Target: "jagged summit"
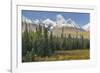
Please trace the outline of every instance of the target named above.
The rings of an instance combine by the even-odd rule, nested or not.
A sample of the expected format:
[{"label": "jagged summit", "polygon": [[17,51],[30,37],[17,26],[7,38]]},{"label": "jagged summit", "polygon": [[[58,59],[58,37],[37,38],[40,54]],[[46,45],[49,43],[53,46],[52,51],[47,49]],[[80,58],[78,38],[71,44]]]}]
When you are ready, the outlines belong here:
[{"label": "jagged summit", "polygon": [[42,20],[40,21],[39,19],[35,19],[33,20],[26,18],[28,17],[22,16],[22,22],[30,23],[31,24],[36,25],[36,26],[40,24],[41,26],[45,26],[47,28],[53,29],[55,27],[69,27],[77,29],[81,29],[87,31],[89,31],[90,26],[89,28],[89,26],[91,25],[87,24],[83,26],[82,27],[75,22],[75,21],[70,18],[69,18],[66,20],[63,16],[59,14],[59,15],[56,16],[56,20],[54,21],[49,18],[45,19],[46,20]]}]

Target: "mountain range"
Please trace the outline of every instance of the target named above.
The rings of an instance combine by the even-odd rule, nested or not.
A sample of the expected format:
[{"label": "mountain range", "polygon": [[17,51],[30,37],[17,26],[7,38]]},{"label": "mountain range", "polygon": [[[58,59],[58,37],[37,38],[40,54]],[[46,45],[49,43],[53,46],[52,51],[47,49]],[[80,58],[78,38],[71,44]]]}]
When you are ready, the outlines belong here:
[{"label": "mountain range", "polygon": [[[45,26],[47,28],[49,27],[49,29],[52,29],[56,27],[60,28],[60,27],[70,27],[70,28],[75,28],[76,29],[84,30],[84,31],[91,31],[89,30],[90,29],[90,24],[88,23],[89,24],[83,25],[83,26],[78,25],[74,20],[71,19],[70,17],[69,19],[65,20],[65,18],[62,15],[58,15],[56,16],[56,21],[51,20],[51,19],[48,18],[44,20],[39,20],[39,19],[32,20],[24,16],[22,16],[22,22],[25,22],[25,23],[32,24],[33,26],[36,26],[40,24],[41,24],[41,26]],[[41,23],[42,23],[42,24]]]}]

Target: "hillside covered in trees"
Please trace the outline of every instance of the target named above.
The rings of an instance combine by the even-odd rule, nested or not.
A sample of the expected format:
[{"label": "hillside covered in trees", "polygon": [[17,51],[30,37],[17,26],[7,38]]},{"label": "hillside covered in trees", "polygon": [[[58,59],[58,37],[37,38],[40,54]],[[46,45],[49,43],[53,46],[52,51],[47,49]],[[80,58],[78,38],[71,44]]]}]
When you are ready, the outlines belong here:
[{"label": "hillside covered in trees", "polygon": [[[83,59],[89,59],[89,52],[90,46],[90,42],[89,38],[84,38],[84,34],[79,34],[80,31],[76,29],[72,28],[75,29],[69,32],[76,31],[75,34],[78,34],[73,37],[71,33],[67,34],[65,34],[66,30],[64,27],[61,27],[60,33],[59,34],[58,32],[59,36],[57,35],[53,35],[57,33],[57,32],[52,31],[54,30],[49,30],[49,28],[42,26],[40,25],[43,23],[39,23],[39,25],[35,27],[34,26],[34,30],[29,30],[32,29],[28,26],[32,24],[24,23],[22,21],[22,25],[24,25],[24,31],[22,31],[22,62],[30,62],[45,61],[49,61],[64,60],[68,60]],[[82,56],[80,57],[77,56]]]}]

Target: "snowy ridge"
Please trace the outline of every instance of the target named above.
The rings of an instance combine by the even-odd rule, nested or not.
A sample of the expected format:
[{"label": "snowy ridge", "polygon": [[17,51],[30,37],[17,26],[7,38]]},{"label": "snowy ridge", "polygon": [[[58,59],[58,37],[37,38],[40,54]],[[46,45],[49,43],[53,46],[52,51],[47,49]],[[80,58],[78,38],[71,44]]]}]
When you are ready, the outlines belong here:
[{"label": "snowy ridge", "polygon": [[36,19],[32,21],[34,24],[38,25],[40,22],[38,19]]},{"label": "snowy ridge", "polygon": [[74,21],[70,18],[66,21],[68,27],[80,28],[81,28],[78,24],[74,23],[76,22]]},{"label": "snowy ridge", "polygon": [[31,23],[33,23],[31,20],[24,16],[22,16],[22,22]]},{"label": "snowy ridge", "polygon": [[80,28],[80,24],[79,26],[75,21],[70,18],[66,20],[64,18],[62,15],[57,15],[56,17],[56,21],[54,21],[48,18],[44,20],[41,20],[41,21],[37,19],[33,20],[31,20],[27,18],[24,16],[22,16],[22,21],[28,23],[30,23],[34,25],[39,25],[40,23],[41,26],[45,26],[47,28],[53,29],[55,27],[72,27],[76,29],[82,29],[86,31],[89,31],[90,25],[91,24],[87,24],[81,27]]},{"label": "snowy ridge", "polygon": [[53,27],[57,24],[55,22],[48,18],[48,19],[45,20],[41,23],[45,24],[45,27],[49,27],[53,26]]},{"label": "snowy ridge", "polygon": [[86,31],[90,31],[90,23],[89,23],[85,25],[81,28],[84,29]]},{"label": "snowy ridge", "polygon": [[59,27],[65,26],[66,25],[66,21],[62,15],[57,15],[56,18],[56,25]]}]

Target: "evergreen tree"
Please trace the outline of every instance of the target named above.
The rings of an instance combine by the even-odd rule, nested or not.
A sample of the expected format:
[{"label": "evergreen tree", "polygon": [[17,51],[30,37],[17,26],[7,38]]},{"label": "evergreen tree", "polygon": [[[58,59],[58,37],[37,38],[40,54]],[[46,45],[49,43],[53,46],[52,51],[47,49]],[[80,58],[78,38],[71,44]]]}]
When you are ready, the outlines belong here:
[{"label": "evergreen tree", "polygon": [[28,52],[26,51],[30,51],[32,48],[30,40],[30,36],[27,25],[25,22],[25,30],[23,34],[22,32],[22,51],[23,49],[22,54],[24,55]]}]

